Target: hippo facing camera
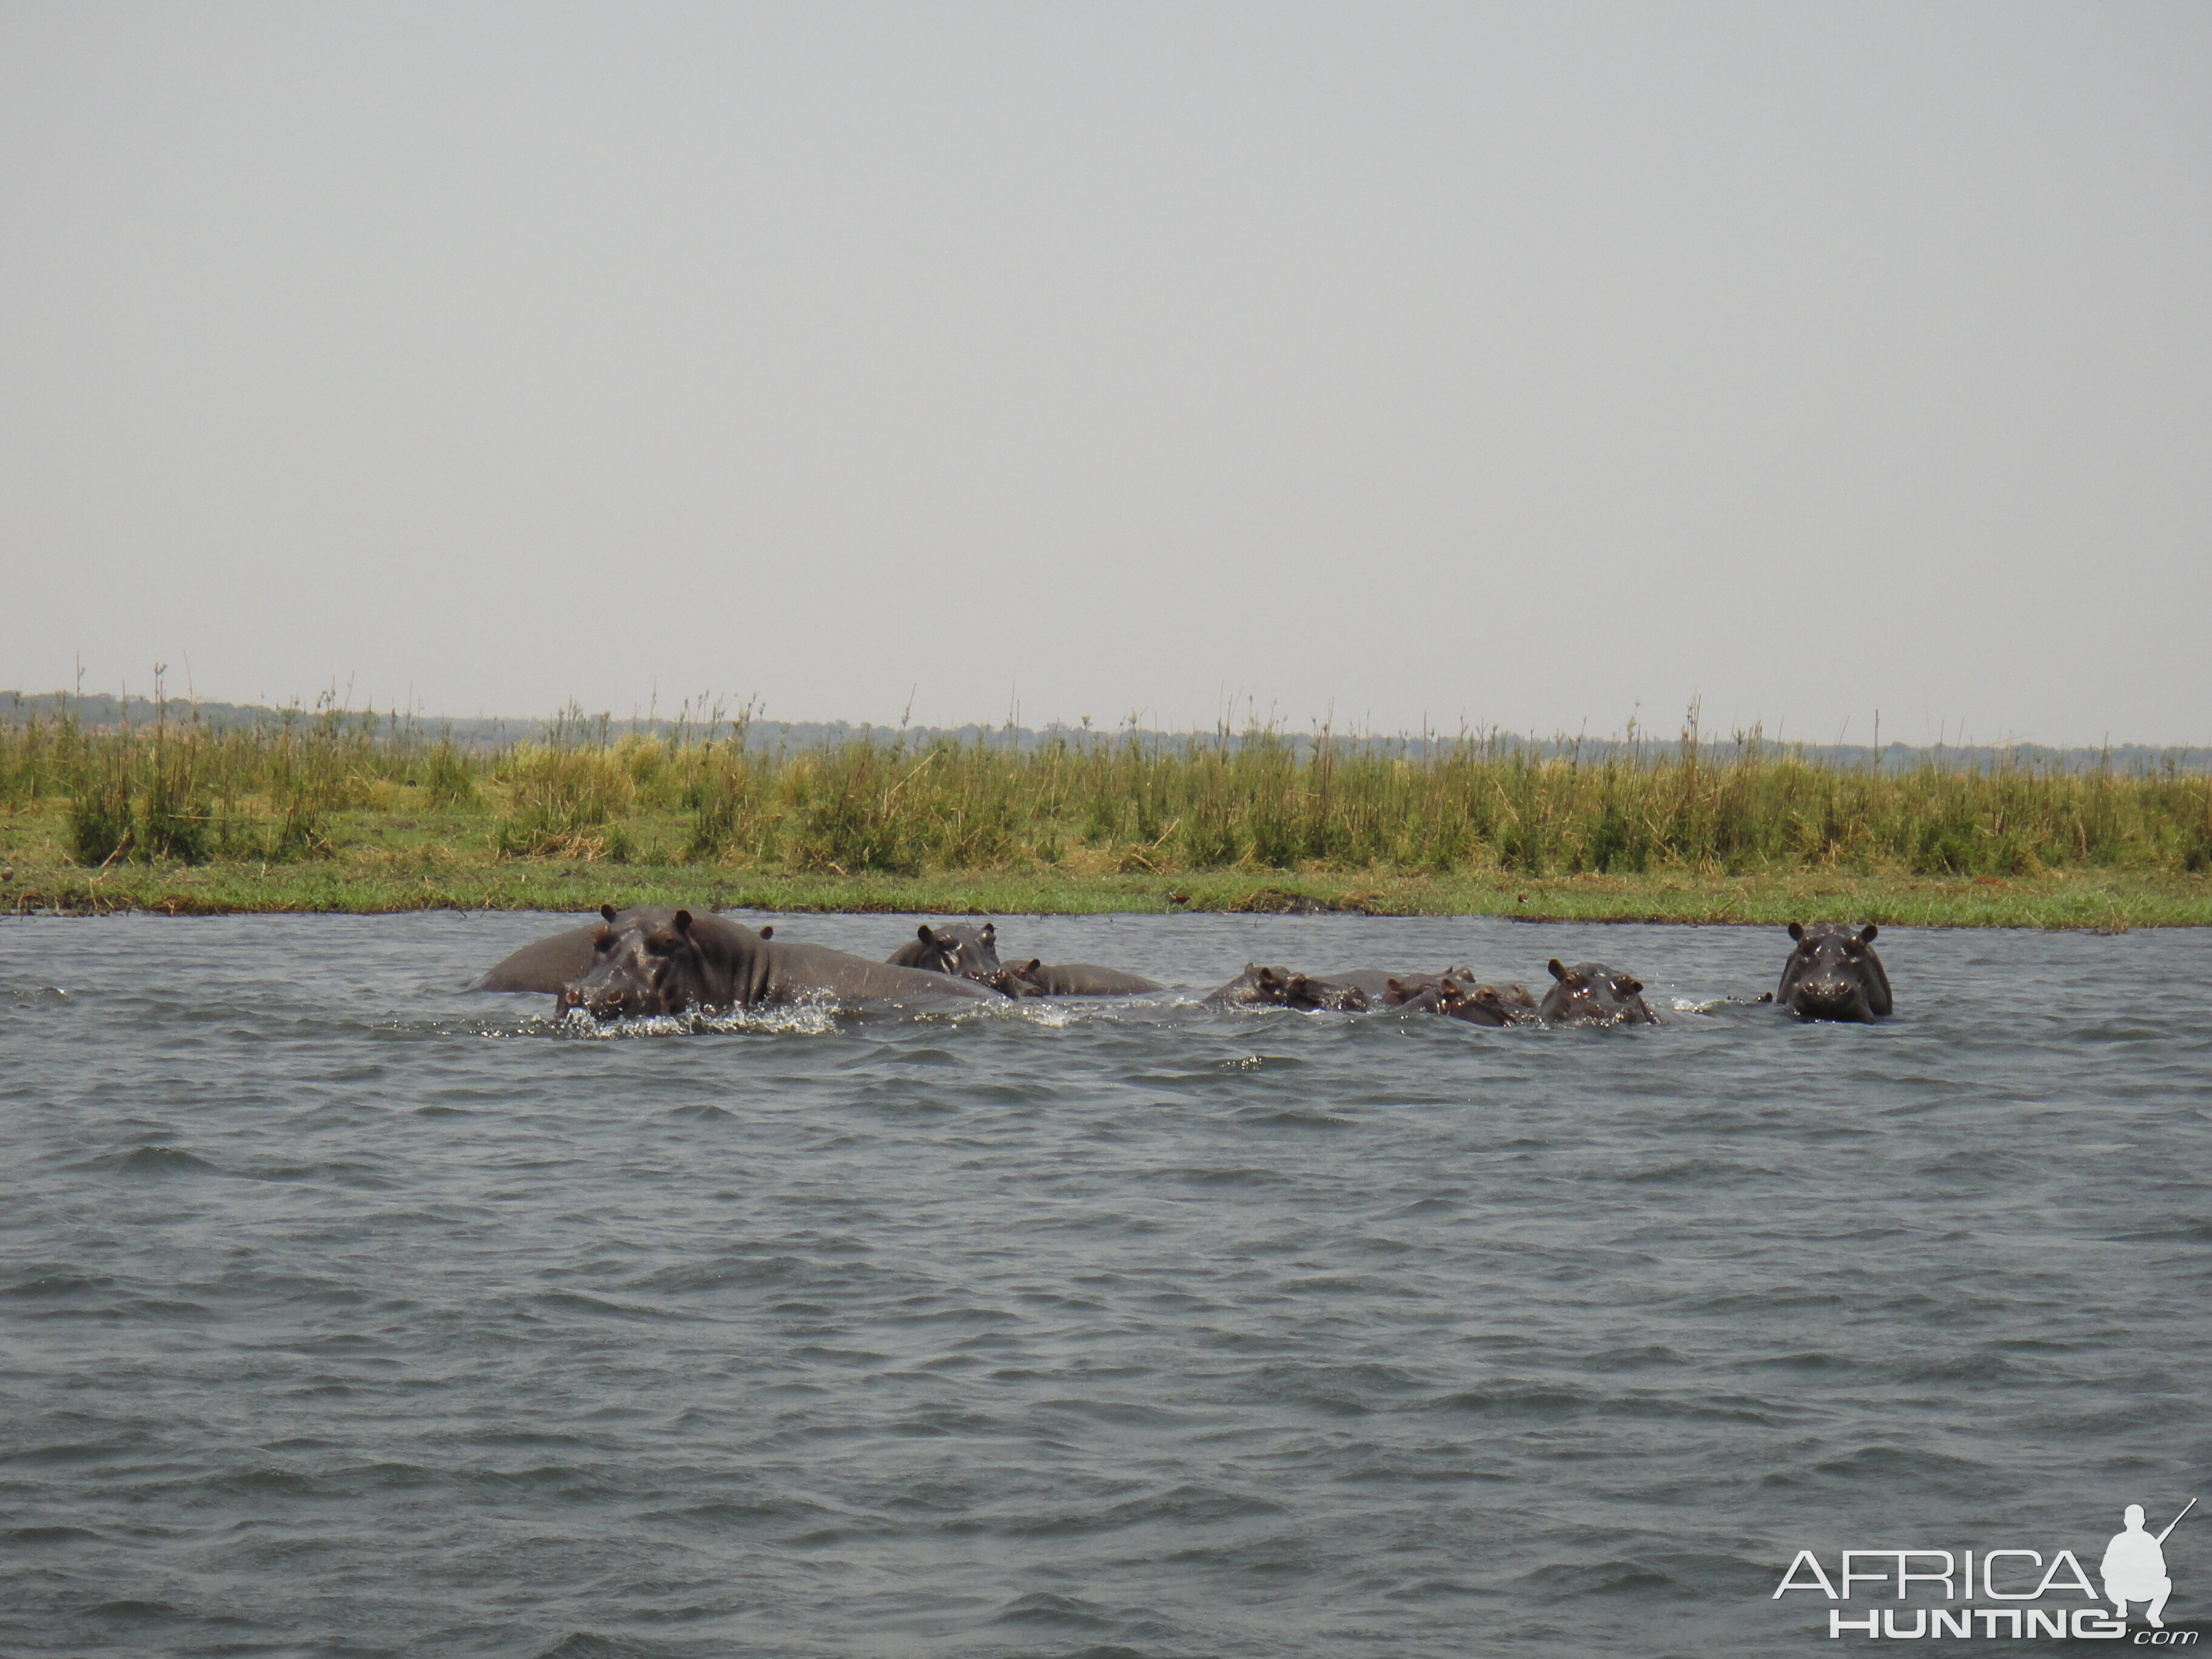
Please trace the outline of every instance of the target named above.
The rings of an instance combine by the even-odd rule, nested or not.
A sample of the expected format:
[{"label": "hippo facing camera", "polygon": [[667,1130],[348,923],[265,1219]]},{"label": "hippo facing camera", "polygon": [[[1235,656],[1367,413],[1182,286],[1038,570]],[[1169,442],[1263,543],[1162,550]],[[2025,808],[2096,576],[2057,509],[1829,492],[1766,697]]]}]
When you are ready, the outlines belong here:
[{"label": "hippo facing camera", "polygon": [[1871,948],[1879,929],[1870,922],[1856,932],[1839,924],[1802,925],[1793,921],[1787,930],[1795,945],[1772,1000],[1802,1019],[1868,1023],[1889,1015],[1894,1007],[1891,988],[1879,956]]}]

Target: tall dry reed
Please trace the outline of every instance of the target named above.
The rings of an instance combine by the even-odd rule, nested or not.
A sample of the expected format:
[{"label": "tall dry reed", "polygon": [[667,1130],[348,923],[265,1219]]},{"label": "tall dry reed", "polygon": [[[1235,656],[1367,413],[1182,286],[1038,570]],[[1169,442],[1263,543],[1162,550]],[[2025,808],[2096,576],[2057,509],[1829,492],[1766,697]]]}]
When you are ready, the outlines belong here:
[{"label": "tall dry reed", "polygon": [[1060,866],[1139,872],[1228,867],[1358,869],[1411,872],[1745,872],[1814,867],[1971,877],[2091,867],[2212,872],[2212,777],[2179,768],[2075,769],[2005,756],[1980,765],[1930,752],[1906,764],[1834,764],[1747,736],[1715,744],[1690,726],[1671,744],[1545,748],[1490,732],[1405,748],[1322,733],[1301,744],[1268,729],[1189,738],[1081,732],[1027,746],[867,732],[826,747],[772,750],[750,741],[745,715],[644,736],[577,714],[532,744],[475,750],[401,720],[322,709],[216,732],[185,714],[145,728],[90,732],[66,715],[0,724],[0,805],[18,811],[66,801],[71,855],[80,860],[305,857],[330,850],[346,813],[426,809],[481,826],[497,857],[631,858],[654,836],[665,856],[848,873]]}]

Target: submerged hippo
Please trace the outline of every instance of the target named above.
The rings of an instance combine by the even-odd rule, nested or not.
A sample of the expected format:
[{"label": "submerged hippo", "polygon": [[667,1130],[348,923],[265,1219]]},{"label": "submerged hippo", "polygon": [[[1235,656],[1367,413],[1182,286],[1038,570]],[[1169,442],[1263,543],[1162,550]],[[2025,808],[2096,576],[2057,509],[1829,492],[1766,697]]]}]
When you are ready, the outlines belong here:
[{"label": "submerged hippo", "polygon": [[1064,997],[1131,995],[1164,989],[1160,983],[1139,975],[1087,963],[1044,964],[1036,957],[1027,963],[1010,966],[1006,971],[1006,981],[998,988],[1012,995]]},{"label": "submerged hippo", "polygon": [[[924,970],[880,963],[821,945],[781,942],[726,918],[655,906],[617,913],[611,905],[602,907],[602,926],[590,931],[589,952],[582,969],[556,987],[556,1012],[583,1009],[599,1019],[781,1004],[811,995],[828,995],[842,1000],[989,1000],[993,994],[969,981]],[[526,949],[493,971],[507,981],[522,976],[514,968],[525,957],[532,973],[556,957],[573,957],[573,936],[562,936]]]},{"label": "submerged hippo", "polygon": [[1281,968],[1248,963],[1243,974],[1203,998],[1204,1006],[1217,1007],[1279,1006],[1307,1011],[1324,1009],[1360,1012],[1371,1006],[1364,987],[1348,981],[1295,973]]},{"label": "submerged hippo", "polygon": [[1499,1027],[1537,1024],[1540,1013],[1539,1001],[1521,984],[1515,982],[1501,987],[1481,982],[1465,993],[1458,1005],[1445,1011],[1452,1017],[1479,1025]]},{"label": "submerged hippo", "polygon": [[1462,994],[1456,978],[1449,974],[1439,976],[1418,975],[1392,976],[1387,981],[1382,1003],[1386,1008],[1401,1008],[1437,1012],[1447,1001]]},{"label": "submerged hippo", "polygon": [[1461,993],[1476,983],[1479,977],[1471,967],[1448,966],[1435,972],[1389,974],[1377,970],[1360,970],[1341,976],[1361,985],[1383,1008],[1412,1006],[1426,994],[1439,993],[1448,982]]},{"label": "submerged hippo", "polygon": [[1879,930],[1871,922],[1857,932],[1837,924],[1815,924],[1809,928],[1793,921],[1787,929],[1795,944],[1773,1000],[1802,1019],[1867,1022],[1890,1015],[1893,1007],[1891,988],[1880,959],[1871,947]]},{"label": "submerged hippo", "polygon": [[1545,1022],[1559,1024],[1655,1024],[1660,1022],[1641,997],[1642,982],[1626,974],[1618,974],[1601,962],[1579,963],[1569,968],[1554,957],[1547,965],[1554,982],[1544,996],[1539,1011]]},{"label": "submerged hippo", "polygon": [[915,936],[886,959],[891,964],[929,970],[988,983],[1000,971],[994,924],[988,921],[978,927],[969,924],[920,925]]},{"label": "submerged hippo", "polygon": [[1540,1005],[1519,983],[1500,988],[1488,983],[1467,983],[1454,971],[1440,975],[1390,979],[1383,998],[1383,1006],[1434,1012],[1477,1025],[1497,1027],[1536,1023]]}]

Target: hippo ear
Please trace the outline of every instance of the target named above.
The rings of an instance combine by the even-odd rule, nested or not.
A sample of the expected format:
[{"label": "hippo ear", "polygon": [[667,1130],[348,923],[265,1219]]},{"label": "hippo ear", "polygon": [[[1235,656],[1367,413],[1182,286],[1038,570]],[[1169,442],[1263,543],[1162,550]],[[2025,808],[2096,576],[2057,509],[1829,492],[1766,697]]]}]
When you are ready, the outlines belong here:
[{"label": "hippo ear", "polygon": [[600,908],[600,913],[605,922],[611,923],[617,919],[617,913],[615,907],[611,903],[603,903]]},{"label": "hippo ear", "polygon": [[1878,929],[1875,924],[1870,923],[1865,927],[1858,936],[1859,941],[1862,945],[1872,943],[1877,936]]},{"label": "hippo ear", "polygon": [[1570,972],[1557,957],[1553,957],[1547,962],[1547,972],[1556,980],[1565,982],[1571,977]]},{"label": "hippo ear", "polygon": [[995,927],[994,923],[987,921],[981,929],[981,937],[986,940],[994,940],[995,937]]},{"label": "hippo ear", "polygon": [[694,924],[694,918],[688,909],[680,908],[676,911],[672,919],[673,926],[679,933],[687,934]]},{"label": "hippo ear", "polygon": [[1794,941],[1802,942],[1805,936],[1805,930],[1802,923],[1794,921],[1788,924],[1787,929],[1789,935]]},{"label": "hippo ear", "polygon": [[1039,972],[1042,967],[1042,957],[1034,957],[1020,970],[1028,975],[1034,975]]},{"label": "hippo ear", "polygon": [[775,931],[773,923],[762,927],[758,931],[757,936],[763,940],[772,938]]},{"label": "hippo ear", "polygon": [[927,945],[933,945],[937,942],[929,926],[925,922],[918,927],[916,938],[921,942]]}]

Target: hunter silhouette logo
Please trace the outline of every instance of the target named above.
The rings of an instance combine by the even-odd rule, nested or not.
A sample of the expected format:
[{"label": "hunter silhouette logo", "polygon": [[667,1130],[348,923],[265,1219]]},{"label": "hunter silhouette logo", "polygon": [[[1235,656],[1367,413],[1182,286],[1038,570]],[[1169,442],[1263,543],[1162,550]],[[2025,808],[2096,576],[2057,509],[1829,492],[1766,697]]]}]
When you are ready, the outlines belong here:
[{"label": "hunter silhouette logo", "polygon": [[2100,1568],[2106,1598],[2112,1602],[2118,1618],[2126,1619],[2129,1602],[2141,1601],[2148,1603],[2145,1616],[2152,1628],[2165,1629],[2161,1613],[2173,1587],[2163,1559],[2163,1542],[2197,1501],[2193,1497],[2166,1528],[2154,1537],[2144,1531],[2145,1511],[2141,1504],[2130,1504],[2123,1514],[2124,1530],[2111,1538]]},{"label": "hunter silhouette logo", "polygon": [[1813,1549],[1799,1549],[1771,1599],[1780,1600],[1792,1591],[1811,1592],[1832,1604],[1885,1602],[1856,1610],[1835,1604],[1827,1608],[1827,1636],[1899,1638],[1965,1638],[2017,1642],[2038,1638],[2129,1640],[2130,1605],[2143,1608],[2132,1645],[2160,1648],[2195,1646],[2200,1637],[2197,1629],[2168,1630],[2163,1615],[2174,1585],[2163,1552],[2166,1540],[2198,1501],[2192,1497],[2156,1534],[2147,1530],[2144,1506],[2131,1503],[2123,1510],[2123,1530],[2111,1536],[2092,1579],[2086,1563],[2072,1548],[1847,1549],[1839,1552],[1832,1577]]}]

